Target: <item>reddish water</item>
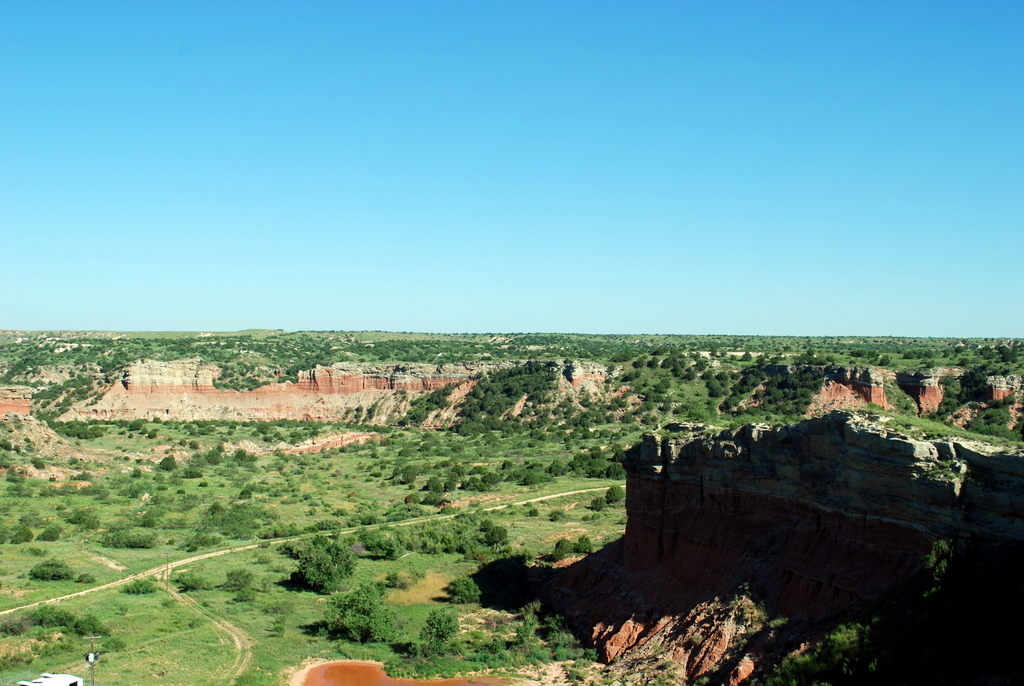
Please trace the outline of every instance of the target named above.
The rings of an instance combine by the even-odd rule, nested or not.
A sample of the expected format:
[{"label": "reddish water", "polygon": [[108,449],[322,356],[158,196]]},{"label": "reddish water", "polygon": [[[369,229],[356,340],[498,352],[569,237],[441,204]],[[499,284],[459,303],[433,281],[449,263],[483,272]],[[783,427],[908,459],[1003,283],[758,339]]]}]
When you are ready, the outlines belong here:
[{"label": "reddish water", "polygon": [[303,686],[501,686],[507,683],[506,679],[494,678],[484,678],[429,680],[397,679],[391,678],[386,675],[380,665],[374,663],[351,661],[340,661],[317,666],[310,671],[303,682]]}]

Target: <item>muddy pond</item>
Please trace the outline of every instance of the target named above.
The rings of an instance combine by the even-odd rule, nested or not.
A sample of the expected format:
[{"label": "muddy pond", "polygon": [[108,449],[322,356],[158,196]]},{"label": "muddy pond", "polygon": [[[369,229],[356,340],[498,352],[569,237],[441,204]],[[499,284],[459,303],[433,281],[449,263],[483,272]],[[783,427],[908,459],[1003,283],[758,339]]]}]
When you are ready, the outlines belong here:
[{"label": "muddy pond", "polygon": [[431,680],[423,680],[395,678],[388,677],[379,664],[367,662],[349,661],[339,661],[319,665],[310,669],[302,682],[302,686],[504,686],[510,682],[506,679],[496,678],[470,678]]}]

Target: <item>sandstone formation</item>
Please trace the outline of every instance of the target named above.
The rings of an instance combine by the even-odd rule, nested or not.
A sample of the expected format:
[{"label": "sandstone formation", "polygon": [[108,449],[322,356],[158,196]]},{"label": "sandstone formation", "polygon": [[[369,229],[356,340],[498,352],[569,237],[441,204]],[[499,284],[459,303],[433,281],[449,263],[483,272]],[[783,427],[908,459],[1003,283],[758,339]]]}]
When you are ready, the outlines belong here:
[{"label": "sandstone formation", "polygon": [[1003,400],[1024,388],[1024,377],[1018,376],[988,376],[985,392],[985,401],[999,401]]},{"label": "sandstone formation", "polygon": [[[768,365],[761,369],[771,376],[789,374],[810,370],[821,374],[823,379],[823,396],[813,401],[828,409],[856,408],[871,403],[886,409],[890,408],[885,392],[884,384],[885,378],[883,370],[871,367],[859,367],[804,365]],[[836,400],[846,400],[840,405]]]},{"label": "sandstone formation", "polygon": [[564,571],[546,588],[550,598],[593,643],[604,660],[627,659],[659,645],[690,680],[715,669],[735,679],[751,675],[758,646],[750,646],[740,606],[751,598],[761,603],[768,616],[822,618],[877,595],[915,573],[933,541],[1024,540],[1024,455],[999,453],[981,444],[915,440],[848,413],[837,412],[790,426],[751,425],[714,434],[689,433],[663,439],[648,434],[627,463],[627,522],[625,537]]},{"label": "sandstone formation", "polygon": [[10,412],[26,415],[30,414],[31,408],[31,399],[34,389],[30,387],[18,386],[0,386],[0,416]]},{"label": "sandstone formation", "polygon": [[592,362],[580,361],[567,363],[563,368],[563,376],[574,389],[584,388],[595,391],[600,391],[611,371],[604,365]]},{"label": "sandstone formation", "polygon": [[897,373],[896,377],[897,385],[916,402],[919,414],[924,415],[934,413],[942,403],[943,395],[940,378],[949,374],[942,374],[940,370],[924,370],[911,373]]},{"label": "sandstone formation", "polygon": [[[342,420],[352,409],[376,406],[379,411],[369,421],[382,422],[390,414],[405,413],[405,397],[452,385],[466,386],[483,375],[522,364],[518,361],[429,364],[360,364],[342,363],[300,371],[296,382],[271,383],[248,391],[220,390],[214,384],[220,369],[197,359],[170,361],[140,361],[130,364],[96,402],[86,401],[75,406],[60,419],[112,419],[159,418],[189,420],[263,420],[290,419],[320,421]],[[550,366],[568,388],[593,388],[604,381],[607,370],[604,366],[587,363],[562,364],[551,362]]]}]

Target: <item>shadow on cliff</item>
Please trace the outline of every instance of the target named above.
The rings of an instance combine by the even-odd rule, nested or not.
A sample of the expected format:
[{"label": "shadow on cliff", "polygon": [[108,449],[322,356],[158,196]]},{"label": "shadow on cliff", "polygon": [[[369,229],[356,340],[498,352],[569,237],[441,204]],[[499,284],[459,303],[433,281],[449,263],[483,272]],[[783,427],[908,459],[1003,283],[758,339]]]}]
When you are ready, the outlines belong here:
[{"label": "shadow on cliff", "polygon": [[813,651],[784,660],[776,673],[766,683],[770,686],[793,686],[818,683],[846,686],[868,683],[885,685],[910,684],[1007,686],[1024,683],[1024,670],[1020,662],[1020,631],[1017,624],[1024,615],[1024,587],[1021,572],[1024,567],[1024,545],[1018,543],[974,544],[954,556],[948,547],[939,544],[926,558],[922,572],[876,601],[836,618]]}]

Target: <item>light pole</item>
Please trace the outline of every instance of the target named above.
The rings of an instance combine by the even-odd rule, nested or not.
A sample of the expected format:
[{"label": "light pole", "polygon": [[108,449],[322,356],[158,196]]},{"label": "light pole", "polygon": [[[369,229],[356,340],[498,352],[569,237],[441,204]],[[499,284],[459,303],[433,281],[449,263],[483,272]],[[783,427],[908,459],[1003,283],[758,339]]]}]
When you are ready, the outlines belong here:
[{"label": "light pole", "polygon": [[90,674],[90,682],[91,686],[95,686],[95,676],[94,672],[95,664],[98,660],[101,654],[95,651],[95,640],[101,637],[97,636],[89,636],[84,638],[90,641],[90,651],[84,656],[89,666]]}]

